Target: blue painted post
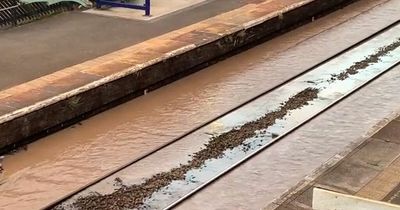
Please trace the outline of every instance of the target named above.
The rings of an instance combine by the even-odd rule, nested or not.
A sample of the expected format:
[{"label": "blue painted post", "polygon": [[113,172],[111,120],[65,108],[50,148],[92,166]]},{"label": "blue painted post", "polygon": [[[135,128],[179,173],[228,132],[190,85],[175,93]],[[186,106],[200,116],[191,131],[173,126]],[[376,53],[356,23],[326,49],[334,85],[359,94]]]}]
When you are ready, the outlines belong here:
[{"label": "blue painted post", "polygon": [[101,7],[101,0],[95,0],[97,10],[98,9],[102,8]]},{"label": "blue painted post", "polygon": [[150,9],[151,3],[150,5],[150,0],[145,0],[145,6],[144,4],[145,8],[145,14],[146,16],[150,16]]}]

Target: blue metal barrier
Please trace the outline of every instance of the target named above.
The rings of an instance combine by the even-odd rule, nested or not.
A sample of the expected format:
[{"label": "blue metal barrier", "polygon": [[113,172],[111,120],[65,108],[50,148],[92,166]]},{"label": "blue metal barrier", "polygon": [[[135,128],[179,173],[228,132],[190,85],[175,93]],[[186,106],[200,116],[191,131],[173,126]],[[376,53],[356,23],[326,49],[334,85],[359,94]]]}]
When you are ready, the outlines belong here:
[{"label": "blue metal barrier", "polygon": [[97,8],[101,8],[102,5],[107,5],[113,7],[119,7],[135,9],[144,10],[146,16],[150,16],[150,0],[145,0],[145,1],[144,5],[140,5],[129,3],[123,1],[117,0],[96,0],[96,6]]}]

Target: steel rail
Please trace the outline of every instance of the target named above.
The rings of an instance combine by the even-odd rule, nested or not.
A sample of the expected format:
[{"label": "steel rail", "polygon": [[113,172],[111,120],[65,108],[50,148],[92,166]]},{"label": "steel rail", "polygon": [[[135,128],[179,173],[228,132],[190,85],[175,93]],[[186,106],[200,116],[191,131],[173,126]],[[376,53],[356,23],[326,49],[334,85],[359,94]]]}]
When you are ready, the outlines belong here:
[{"label": "steel rail", "polygon": [[364,87],[384,74],[390,70],[400,65],[400,59],[397,63],[381,72],[372,77],[371,79],[367,80],[359,86],[353,89],[349,92],[331,103],[323,109],[309,118],[297,124],[296,126],[280,135],[254,152],[240,160],[233,165],[218,174],[211,179],[196,188],[189,193],[180,198],[163,209],[165,210],[173,208],[203,189],[208,185],[218,180],[231,171],[236,168],[240,166],[266,149],[271,146],[277,143],[285,137],[315,118],[330,109],[335,105],[352,95]]},{"label": "steel rail", "polygon": [[[178,137],[137,158],[97,179],[92,182],[61,198],[47,205],[44,209],[50,209],[67,200],[94,185],[126,168],[167,147],[211,123],[214,121],[227,115],[260,98],[265,95],[284,86],[290,82],[302,76],[320,66],[334,59],[344,53],[349,51],[391,28],[400,23],[400,19],[386,26],[378,31],[358,42],[339,52],[327,59],[284,81],[280,84],[260,94],[236,107],[200,125]],[[297,125],[294,129],[279,136],[274,141],[267,144],[260,150],[256,152],[249,157],[244,158],[221,173],[213,179],[208,181],[189,193],[167,206],[165,209],[169,209],[177,205],[202,189],[209,184],[219,179],[223,175],[242,164],[252,157],[268,147],[276,143],[280,139],[306,123],[313,119],[333,106],[380,76],[394,67],[394,66],[377,75],[356,88],[351,92],[332,103],[322,111],[318,112],[315,116],[302,122],[301,125]]]}]

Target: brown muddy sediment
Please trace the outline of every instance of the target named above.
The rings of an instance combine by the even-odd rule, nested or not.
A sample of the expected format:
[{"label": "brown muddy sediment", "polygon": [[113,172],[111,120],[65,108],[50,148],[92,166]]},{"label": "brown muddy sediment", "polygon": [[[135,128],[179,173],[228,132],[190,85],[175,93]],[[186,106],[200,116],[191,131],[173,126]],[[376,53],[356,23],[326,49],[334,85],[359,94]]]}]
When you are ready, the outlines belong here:
[{"label": "brown muddy sediment", "polygon": [[[157,174],[146,180],[142,184],[127,186],[122,184],[121,187],[110,194],[103,195],[95,193],[85,197],[80,197],[72,204],[74,208],[83,209],[116,209],[137,208],[144,204],[145,199],[150,197],[153,193],[169,185],[172,181],[185,179],[185,174],[192,169],[197,169],[203,166],[206,160],[222,157],[225,151],[236,147],[243,144],[245,140],[256,135],[256,131],[267,128],[275,123],[277,119],[282,119],[289,111],[297,109],[309,104],[309,102],[317,98],[319,90],[312,88],[308,88],[291,97],[279,107],[276,111],[270,112],[255,121],[249,122],[238,128],[234,128],[227,132],[211,138],[208,144],[205,145],[205,148],[193,154],[192,159],[179,167],[174,168],[167,172]],[[61,209],[59,206],[54,209]]]},{"label": "brown muddy sediment", "polygon": [[[388,4],[381,0],[365,0],[318,21],[263,44],[184,79],[151,93],[147,97],[139,98],[87,120],[83,126],[78,126],[74,129],[67,129],[49,136],[29,145],[29,149],[6,157],[3,163],[5,170],[2,175],[7,181],[1,186],[0,209],[38,209],[71,193],[115,169],[116,166],[121,166],[166,143],[210,119],[214,118],[230,109],[293,76],[360,40],[374,31],[396,20],[397,14],[394,8],[400,3],[392,1]],[[332,47],[328,47],[331,40],[339,37]],[[370,9],[383,3],[378,9]],[[143,174],[150,170],[145,168]],[[386,10],[385,14],[379,12]],[[354,22],[362,24],[351,24]]]},{"label": "brown muddy sediment", "polygon": [[350,75],[354,75],[358,73],[361,70],[365,69],[372,64],[377,63],[380,61],[380,57],[387,55],[390,52],[394,50],[399,47],[400,47],[400,39],[399,37],[396,41],[389,45],[379,48],[377,52],[368,56],[363,60],[355,63],[339,74],[332,74],[330,81],[340,80],[344,80],[348,78]]},{"label": "brown muddy sediment", "polygon": [[[307,88],[289,99],[285,102],[275,111],[267,113],[262,117],[254,121],[246,123],[240,127],[231,130],[218,136],[212,137],[205,148],[193,154],[192,159],[186,163],[167,172],[163,172],[155,175],[150,178],[145,180],[143,184],[127,186],[122,184],[120,188],[110,194],[104,195],[94,193],[86,197],[79,197],[73,204],[73,206],[80,209],[114,209],[137,208],[142,207],[146,199],[162,188],[168,186],[172,182],[178,180],[184,180],[187,172],[193,169],[201,168],[207,160],[222,157],[225,151],[244,144],[244,141],[256,135],[256,131],[265,129],[274,124],[276,120],[281,119],[290,111],[304,106],[317,97],[319,91],[317,89]],[[400,47],[400,38],[391,44],[380,48],[375,53],[365,57],[366,58],[355,63],[339,74],[333,75],[329,81],[344,80],[373,64],[380,62],[381,57]]]}]

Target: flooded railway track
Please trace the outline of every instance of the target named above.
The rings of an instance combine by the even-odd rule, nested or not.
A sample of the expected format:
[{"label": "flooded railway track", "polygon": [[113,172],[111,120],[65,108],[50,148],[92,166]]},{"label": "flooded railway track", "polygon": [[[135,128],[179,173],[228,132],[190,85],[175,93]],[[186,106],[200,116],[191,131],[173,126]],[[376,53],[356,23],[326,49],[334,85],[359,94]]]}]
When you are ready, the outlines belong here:
[{"label": "flooded railway track", "polygon": [[[50,205],[47,209],[84,209],[88,208],[105,209],[133,209],[138,208],[167,209],[173,207],[204,187],[282,138],[289,133],[302,125],[374,79],[400,63],[400,26],[397,22],[389,27],[366,39],[313,68],[294,79],[285,83],[271,91],[266,92],[239,107],[211,122],[177,139],[172,143],[154,151],[148,156],[127,165],[56,203]],[[162,159],[173,166],[167,170],[159,165],[158,157],[166,157],[171,153],[181,158],[175,159]],[[149,167],[154,169],[148,173],[139,173]],[[191,148],[184,151],[180,149],[186,147]]]}]

